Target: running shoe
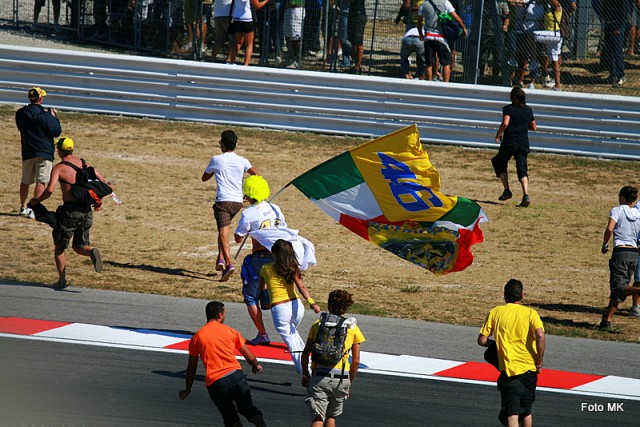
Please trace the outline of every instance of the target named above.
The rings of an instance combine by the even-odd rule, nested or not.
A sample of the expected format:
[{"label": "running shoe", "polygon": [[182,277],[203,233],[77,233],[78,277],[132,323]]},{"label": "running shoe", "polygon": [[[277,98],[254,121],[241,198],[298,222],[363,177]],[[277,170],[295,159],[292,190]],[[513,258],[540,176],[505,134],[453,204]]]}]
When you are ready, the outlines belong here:
[{"label": "running shoe", "polygon": [[231,276],[234,272],[235,270],[234,266],[230,264],[224,270],[221,277],[220,282],[224,282],[228,281]]},{"label": "running shoe", "polygon": [[267,334],[261,335],[259,334],[253,339],[247,342],[251,345],[255,345],[253,346],[260,345],[266,345],[270,344],[270,340]]},{"label": "running shoe", "polygon": [[511,198],[512,198],[512,193],[510,190],[506,189],[505,189],[501,195],[502,196],[499,196],[498,200],[503,201],[507,200]]}]

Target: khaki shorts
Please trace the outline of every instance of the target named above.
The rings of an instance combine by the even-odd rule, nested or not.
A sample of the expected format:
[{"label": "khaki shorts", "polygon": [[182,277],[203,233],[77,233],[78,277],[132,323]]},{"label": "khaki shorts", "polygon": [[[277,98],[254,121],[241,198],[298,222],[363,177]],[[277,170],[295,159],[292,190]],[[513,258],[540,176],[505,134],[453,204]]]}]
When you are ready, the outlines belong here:
[{"label": "khaki shorts", "polygon": [[39,157],[23,160],[22,177],[22,183],[27,185],[35,182],[40,183],[48,183],[50,179],[53,162]]},{"label": "khaki shorts", "polygon": [[323,377],[315,375],[311,377],[309,385],[307,389],[307,396],[305,400],[314,418],[319,416],[324,421],[328,418],[335,418],[342,414],[344,402],[348,394],[350,381],[347,377],[341,380],[337,378]]}]

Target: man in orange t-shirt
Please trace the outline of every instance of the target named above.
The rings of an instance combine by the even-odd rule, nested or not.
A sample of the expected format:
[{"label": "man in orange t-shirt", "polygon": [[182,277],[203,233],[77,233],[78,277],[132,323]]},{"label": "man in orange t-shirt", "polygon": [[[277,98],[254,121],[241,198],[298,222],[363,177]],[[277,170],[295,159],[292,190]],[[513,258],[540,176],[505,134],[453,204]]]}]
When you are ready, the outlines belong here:
[{"label": "man in orange t-shirt", "polygon": [[258,362],[256,358],[245,345],[245,340],[239,332],[228,326],[224,325],[225,317],[224,303],[217,301],[207,303],[206,309],[207,323],[192,338],[189,344],[189,359],[186,376],[186,389],[179,391],[180,400],[186,399],[190,393],[196,374],[199,356],[202,360],[206,370],[205,383],[210,397],[222,415],[225,426],[241,426],[239,413],[246,417],[251,423],[259,427],[266,426],[261,411],[253,405],[249,386],[238,362],[235,355],[237,349],[252,367],[253,374],[262,371],[262,367]]}]

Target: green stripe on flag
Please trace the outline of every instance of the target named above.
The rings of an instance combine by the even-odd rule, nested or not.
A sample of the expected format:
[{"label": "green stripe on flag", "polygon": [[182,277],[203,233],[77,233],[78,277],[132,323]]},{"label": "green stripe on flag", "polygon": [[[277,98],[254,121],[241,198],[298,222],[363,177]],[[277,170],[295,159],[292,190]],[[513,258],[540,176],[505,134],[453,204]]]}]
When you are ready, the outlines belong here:
[{"label": "green stripe on flag", "polygon": [[346,152],[317,166],[293,180],[291,183],[309,198],[319,200],[348,189],[363,183],[364,181],[349,152]]},{"label": "green stripe on flag", "polygon": [[478,218],[481,208],[477,203],[464,197],[458,196],[456,204],[454,208],[437,220],[440,221],[448,221],[467,227],[473,224]]}]

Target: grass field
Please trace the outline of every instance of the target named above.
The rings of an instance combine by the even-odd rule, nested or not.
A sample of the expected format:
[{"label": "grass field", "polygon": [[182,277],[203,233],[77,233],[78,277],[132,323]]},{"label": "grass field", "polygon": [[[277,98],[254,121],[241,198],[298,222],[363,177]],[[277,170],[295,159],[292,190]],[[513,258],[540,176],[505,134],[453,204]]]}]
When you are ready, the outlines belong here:
[{"label": "grass field", "polygon": [[[514,198],[506,203],[496,201],[502,189],[489,163],[496,151],[441,146],[425,146],[434,165],[440,170],[443,193],[468,197],[480,203],[491,221],[483,225],[485,243],[474,246],[475,262],[466,271],[438,277],[357,237],[334,222],[294,188],[288,188],[274,201],[282,207],[290,226],[315,243],[319,265],[306,273],[306,282],[316,300],[325,301],[329,290],[343,287],[354,293],[356,313],[479,326],[490,308],[502,302],[502,287],[510,277],[524,281],[526,302],[540,312],[548,332],[561,335],[638,342],[640,338],[640,319],[628,316],[629,299],[614,318],[614,333],[599,332],[595,328],[608,298],[608,258],[599,251],[609,211],[617,202],[617,192],[622,185],[638,185],[640,166],[637,162],[604,160],[533,153],[530,157],[530,182],[532,203],[529,208],[516,208],[521,195],[511,164]],[[106,269],[101,275],[94,272],[88,259],[69,252],[68,278],[71,286],[96,288],[241,302],[239,275],[222,284],[213,272],[216,234],[211,210],[215,185],[199,181],[210,156],[217,154],[220,131],[229,127],[239,134],[238,150],[269,180],[273,193],[310,167],[366,141],[354,138],[119,117],[60,112],[64,135],[76,140],[76,151],[116,183],[115,190],[124,203],[118,206],[107,198],[104,211],[96,213],[91,242],[102,249]],[[19,135],[13,123],[14,107],[4,106],[0,107],[1,137],[9,146],[0,175],[0,230],[0,277],[17,281],[50,284],[57,280],[49,226],[17,216],[19,204],[18,189],[21,168]],[[60,202],[59,192],[44,204],[52,210]],[[250,250],[244,247],[240,259]],[[232,242],[233,254],[239,248]]]}]

